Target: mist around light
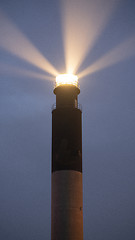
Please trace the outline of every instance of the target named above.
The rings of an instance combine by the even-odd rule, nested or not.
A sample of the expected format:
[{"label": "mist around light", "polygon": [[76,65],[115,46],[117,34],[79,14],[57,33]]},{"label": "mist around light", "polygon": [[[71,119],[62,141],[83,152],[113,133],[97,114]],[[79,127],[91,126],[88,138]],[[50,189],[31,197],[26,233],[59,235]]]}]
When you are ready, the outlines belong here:
[{"label": "mist around light", "polygon": [[32,78],[42,80],[49,80],[54,82],[55,81],[55,77],[52,77],[44,74],[38,73],[34,71],[24,69],[17,66],[15,66],[4,64],[0,62],[0,72],[7,75],[11,76],[11,74],[16,77],[16,76],[18,77],[23,76]]},{"label": "mist around light", "polygon": [[29,63],[46,72],[54,76],[58,75],[59,73],[47,59],[39,52],[36,48],[18,28],[12,21],[8,19],[8,18],[4,13],[0,11],[0,47],[4,49],[14,55],[21,59],[22,59]]},{"label": "mist around light", "polygon": [[[107,1],[109,0],[96,0],[92,1],[84,0],[72,0],[64,1],[66,0],[61,0],[62,8],[61,6],[62,18],[62,25],[65,56],[66,70],[67,73],[71,73],[75,74],[85,58],[87,54],[91,51],[99,36],[105,27],[112,13],[116,6],[116,0]],[[118,0],[117,3],[120,1]]]},{"label": "mist around light", "polygon": [[[110,0],[112,1],[104,0],[95,0],[91,1],[87,0],[61,0],[61,17],[64,48],[66,68],[66,72],[61,73],[75,74],[84,61],[86,57],[91,51],[98,39],[102,32],[105,28],[108,23],[109,19],[112,15],[118,4],[120,0]],[[43,73],[36,72],[31,70],[22,69],[18,67],[11,66],[7,66],[0,63],[0,68],[1,72],[5,72],[7,74],[13,74],[17,76],[21,75],[28,77],[46,80],[55,81],[55,77],[60,74],[58,70],[47,60],[31,42],[5,14],[0,10],[0,47],[18,58],[23,60],[40,69],[46,73],[53,76],[52,77],[48,76]],[[135,35],[130,37],[106,53],[85,69],[81,72],[77,74],[79,79],[111,66],[132,56],[135,56]]]},{"label": "mist around light", "polygon": [[126,40],[122,43],[117,46],[113,49],[111,50],[95,62],[77,75],[79,76],[77,77],[82,78],[86,76],[94,73],[98,71],[106,68],[115,64],[128,58],[132,56],[135,56],[135,36],[132,37]]}]

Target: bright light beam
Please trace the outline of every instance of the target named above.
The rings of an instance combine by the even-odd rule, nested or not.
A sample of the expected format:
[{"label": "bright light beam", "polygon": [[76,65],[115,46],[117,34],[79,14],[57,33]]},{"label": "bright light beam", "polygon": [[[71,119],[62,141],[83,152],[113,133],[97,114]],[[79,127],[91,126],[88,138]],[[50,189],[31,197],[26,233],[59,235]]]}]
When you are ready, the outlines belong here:
[{"label": "bright light beam", "polygon": [[50,74],[55,76],[59,74],[59,73],[51,64],[36,48],[26,37],[7,17],[0,10],[0,47],[4,48],[5,50],[22,59],[43,70],[46,72],[50,73]]},{"label": "bright light beam", "polygon": [[4,73],[5,74],[6,72],[6,75],[11,75],[11,74],[15,76],[23,76],[27,77],[34,78],[42,80],[49,80],[54,82],[55,81],[55,77],[51,77],[43,74],[37,73],[33,71],[24,69],[18,67],[10,66],[6,64],[0,62],[0,73]]},{"label": "bright light beam", "polygon": [[[116,1],[114,0],[109,1],[107,0],[70,0],[64,1],[66,0],[61,0],[62,4],[62,20],[64,47],[65,55],[66,69],[67,73],[76,73],[76,72],[83,61],[87,54],[92,48],[96,41],[106,24],[108,19],[111,15],[112,11],[116,5]],[[117,3],[120,1],[118,0]]]},{"label": "bright light beam", "polygon": [[102,57],[94,63],[80,73],[78,75],[79,78],[81,78],[98,71],[108,67],[117,63],[130,57],[135,55],[135,36],[133,36],[122,43],[113,49],[108,53]]}]

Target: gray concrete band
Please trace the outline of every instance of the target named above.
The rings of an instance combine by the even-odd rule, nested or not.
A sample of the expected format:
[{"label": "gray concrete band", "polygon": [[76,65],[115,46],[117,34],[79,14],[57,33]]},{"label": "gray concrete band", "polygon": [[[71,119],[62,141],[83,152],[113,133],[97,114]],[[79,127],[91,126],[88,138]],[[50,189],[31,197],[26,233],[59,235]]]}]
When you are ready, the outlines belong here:
[{"label": "gray concrete band", "polygon": [[52,173],[52,189],[51,216],[51,222],[52,220],[51,229],[51,240],[83,240],[83,202],[82,181],[82,173],[77,171],[71,170],[62,170],[60,171],[56,171]]}]

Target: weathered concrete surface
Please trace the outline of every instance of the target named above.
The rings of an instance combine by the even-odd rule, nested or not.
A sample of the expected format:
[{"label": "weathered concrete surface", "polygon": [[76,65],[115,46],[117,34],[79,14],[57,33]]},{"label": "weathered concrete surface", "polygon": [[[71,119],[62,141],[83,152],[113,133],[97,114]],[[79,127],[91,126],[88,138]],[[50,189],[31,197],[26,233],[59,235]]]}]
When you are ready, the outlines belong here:
[{"label": "weathered concrete surface", "polygon": [[71,170],[60,170],[62,171],[57,171],[52,173],[52,204],[51,209],[52,207],[51,218],[51,239],[54,240],[83,240],[83,203],[82,182],[82,173],[77,171]]}]

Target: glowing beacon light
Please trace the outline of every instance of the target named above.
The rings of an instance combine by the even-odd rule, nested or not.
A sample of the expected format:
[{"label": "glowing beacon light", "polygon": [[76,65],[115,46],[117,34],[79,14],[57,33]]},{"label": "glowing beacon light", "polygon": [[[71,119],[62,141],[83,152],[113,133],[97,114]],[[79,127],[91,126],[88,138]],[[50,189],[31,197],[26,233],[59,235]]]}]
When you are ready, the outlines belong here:
[{"label": "glowing beacon light", "polygon": [[78,77],[76,75],[70,74],[61,74],[57,76],[56,79],[56,87],[60,86],[61,85],[73,85],[77,87],[78,87]]}]

